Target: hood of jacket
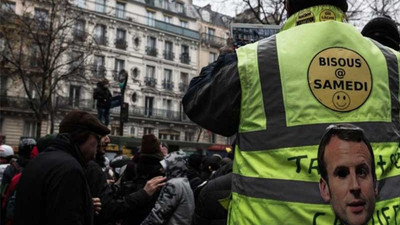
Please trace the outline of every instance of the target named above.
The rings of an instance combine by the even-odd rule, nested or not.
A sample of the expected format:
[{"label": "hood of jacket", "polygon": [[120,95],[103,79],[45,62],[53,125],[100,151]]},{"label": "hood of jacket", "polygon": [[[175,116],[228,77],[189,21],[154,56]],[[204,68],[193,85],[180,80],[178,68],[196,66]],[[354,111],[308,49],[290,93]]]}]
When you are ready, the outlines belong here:
[{"label": "hood of jacket", "polygon": [[55,151],[60,150],[65,152],[73,156],[80,164],[83,168],[87,168],[87,163],[85,163],[83,156],[78,145],[74,143],[70,140],[70,138],[69,134],[65,133],[60,133],[52,143],[50,147],[45,150],[45,152]]},{"label": "hood of jacket", "polygon": [[187,177],[188,169],[186,165],[187,163],[187,159],[186,155],[183,151],[179,151],[173,152],[167,155],[160,163],[163,167],[165,171],[166,177],[169,179],[183,177]]}]

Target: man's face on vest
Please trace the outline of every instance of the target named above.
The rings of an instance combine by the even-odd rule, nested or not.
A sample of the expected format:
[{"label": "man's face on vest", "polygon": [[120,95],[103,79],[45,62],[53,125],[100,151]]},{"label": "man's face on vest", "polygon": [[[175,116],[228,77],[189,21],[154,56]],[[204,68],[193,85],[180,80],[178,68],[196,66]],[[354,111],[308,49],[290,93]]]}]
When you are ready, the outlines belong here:
[{"label": "man's face on vest", "polygon": [[354,225],[360,225],[367,224],[371,217],[374,211],[377,194],[377,190],[371,170],[371,157],[368,148],[364,142],[357,142],[341,140],[337,136],[333,136],[328,144],[325,148],[324,158],[326,166],[328,178],[328,182],[321,178],[320,185],[321,195],[326,202],[330,202],[335,214],[343,224]]}]

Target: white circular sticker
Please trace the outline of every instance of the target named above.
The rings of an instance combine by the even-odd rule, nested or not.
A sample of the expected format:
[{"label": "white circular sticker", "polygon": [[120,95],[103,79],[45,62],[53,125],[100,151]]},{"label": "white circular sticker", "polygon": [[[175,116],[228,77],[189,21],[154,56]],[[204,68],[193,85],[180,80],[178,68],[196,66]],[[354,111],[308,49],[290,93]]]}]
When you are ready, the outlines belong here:
[{"label": "white circular sticker", "polygon": [[363,57],[355,51],[343,48],[328,48],[318,53],[313,59],[310,64],[308,72],[308,80],[310,89],[316,99],[322,104],[331,110],[343,112],[348,112],[358,108],[365,103],[371,93],[372,85],[372,76],[369,66]]}]

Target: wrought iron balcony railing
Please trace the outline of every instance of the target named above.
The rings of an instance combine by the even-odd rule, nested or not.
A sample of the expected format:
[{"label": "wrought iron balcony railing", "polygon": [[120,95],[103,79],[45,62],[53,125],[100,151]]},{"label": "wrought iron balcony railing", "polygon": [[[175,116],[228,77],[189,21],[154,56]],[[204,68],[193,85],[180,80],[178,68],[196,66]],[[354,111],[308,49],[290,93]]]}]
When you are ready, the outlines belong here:
[{"label": "wrought iron balcony railing", "polygon": [[186,92],[188,88],[188,84],[186,83],[180,82],[179,85],[179,91],[182,92]]},{"label": "wrought iron balcony railing", "polygon": [[156,57],[158,54],[158,50],[154,47],[147,46],[146,49],[146,51],[147,55]]},{"label": "wrought iron balcony railing", "polygon": [[163,82],[163,88],[166,90],[172,91],[174,87],[174,83],[172,81],[164,79]]},{"label": "wrought iron balcony railing", "polygon": [[210,44],[211,46],[220,48],[226,45],[226,39],[224,38],[213,35],[208,34],[206,33],[202,33],[201,36],[201,42],[204,43]]},{"label": "wrought iron balcony railing", "polygon": [[127,46],[127,43],[125,39],[117,39],[115,43],[116,48],[124,50],[126,50]]},{"label": "wrought iron balcony railing", "polygon": [[190,58],[189,53],[183,53],[180,55],[180,59],[181,63],[188,64],[190,64],[191,59]]},{"label": "wrought iron balcony railing", "polygon": [[174,60],[174,53],[171,51],[164,51],[164,58],[167,60]]},{"label": "wrought iron balcony railing", "polygon": [[157,83],[157,80],[155,78],[151,77],[145,77],[144,81],[145,85],[151,87],[155,88]]}]

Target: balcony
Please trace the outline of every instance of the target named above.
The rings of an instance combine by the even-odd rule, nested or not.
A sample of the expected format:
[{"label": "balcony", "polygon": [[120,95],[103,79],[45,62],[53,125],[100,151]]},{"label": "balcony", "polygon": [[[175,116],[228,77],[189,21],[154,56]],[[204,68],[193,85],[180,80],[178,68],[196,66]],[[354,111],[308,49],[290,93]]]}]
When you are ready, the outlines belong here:
[{"label": "balcony", "polygon": [[147,55],[155,57],[157,57],[158,53],[158,51],[155,47],[151,47],[147,46],[146,49],[146,51]]},{"label": "balcony", "polygon": [[173,91],[174,85],[174,83],[172,81],[164,79],[163,81],[163,85],[162,83],[164,89],[166,90]]},{"label": "balcony", "polygon": [[96,44],[101,45],[102,45],[106,46],[107,44],[107,38],[104,36],[95,36],[94,39],[96,43]]},{"label": "balcony", "polygon": [[157,80],[155,78],[151,77],[145,77],[144,82],[146,86],[155,88],[156,84],[157,84]]},{"label": "balcony", "polygon": [[[171,121],[190,122],[190,120],[189,120],[184,112],[176,111],[166,109],[162,109],[145,107],[129,107],[129,116],[134,117],[148,118],[155,119]],[[112,108],[110,111],[111,114],[114,114],[119,115],[119,108]]]},{"label": "balcony", "polygon": [[126,50],[127,46],[127,43],[125,39],[117,39],[115,43],[115,47],[119,49]]},{"label": "balcony", "polygon": [[84,75],[85,71],[85,66],[84,68],[83,63],[79,63],[79,62],[77,63],[72,63],[69,65],[69,69],[70,73],[73,73],[79,75]]},{"label": "balcony", "polygon": [[186,83],[180,82],[179,85],[179,91],[185,93],[186,92],[188,88],[188,84]]},{"label": "balcony", "polygon": [[164,59],[168,60],[172,60],[173,62],[174,58],[174,53],[171,51],[167,51],[165,50],[163,54],[164,54]]},{"label": "balcony", "polygon": [[106,70],[104,66],[102,65],[93,65],[92,72],[94,77],[99,78],[101,79],[105,77],[106,73]]},{"label": "balcony", "polygon": [[95,101],[92,99],[80,99],[77,101],[75,101],[69,97],[59,96],[57,96],[56,101],[56,105],[57,109],[61,109],[80,110],[90,112],[96,112],[95,105]]},{"label": "balcony", "polygon": [[226,39],[224,38],[213,35],[208,34],[206,33],[202,33],[201,36],[201,42],[204,43],[208,44],[213,47],[219,48],[225,46],[226,44]]},{"label": "balcony", "polygon": [[190,64],[191,59],[190,58],[189,53],[185,53],[187,52],[183,53],[180,55],[180,59],[181,63],[188,64]]},{"label": "balcony", "polygon": [[[0,108],[3,110],[8,109],[6,108],[15,109],[30,110],[30,104],[28,98],[22,97],[18,97],[2,95],[0,97]],[[38,105],[39,105],[39,100],[37,99],[33,99],[37,101],[33,102]]]},{"label": "balcony", "polygon": [[173,2],[162,1],[158,0],[145,0],[145,2],[146,6],[147,6],[163,10],[163,11],[172,12],[177,14],[186,15],[184,6],[181,4],[173,1]]}]

